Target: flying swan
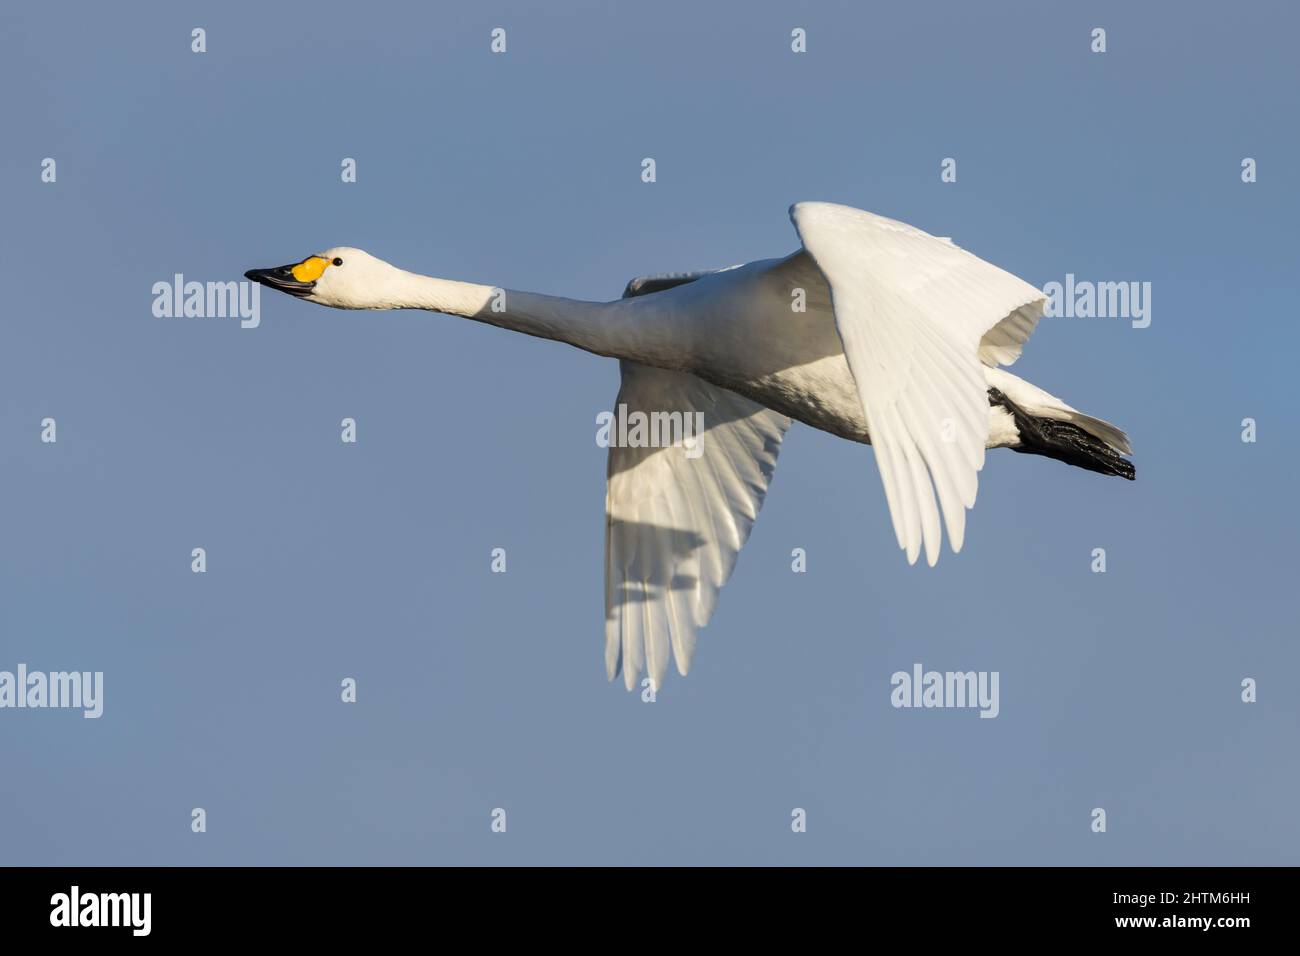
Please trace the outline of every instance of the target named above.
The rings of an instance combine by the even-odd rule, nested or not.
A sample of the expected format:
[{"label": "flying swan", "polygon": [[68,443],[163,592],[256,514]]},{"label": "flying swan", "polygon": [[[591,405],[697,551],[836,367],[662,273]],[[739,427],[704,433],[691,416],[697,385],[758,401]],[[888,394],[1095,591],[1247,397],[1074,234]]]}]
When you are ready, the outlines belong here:
[{"label": "flying swan", "polygon": [[615,405],[646,413],[704,413],[699,448],[609,447],[606,508],[605,663],[610,680],[621,672],[630,691],[644,669],[655,687],[662,686],[671,653],[683,677],[693,661],[698,629],[706,625],[760,509],[791,419],[873,448],[898,544],[914,564],[923,546],[931,567],[940,555],[942,518],[953,553],[960,551],[986,447],[1044,455],[1103,474],[1134,478],[1127,435],[998,367],[1013,364],[1044,310],[1043,292],[951,243],[898,221],[842,205],[803,201],[789,211],[803,248],[790,255],[720,270],[632,279],[619,301],[597,303],[500,289],[410,273],[355,248],[334,248],[283,267],[247,271],[247,278],[308,301],[343,309],[421,309],[457,315],[619,359],[622,381]]}]

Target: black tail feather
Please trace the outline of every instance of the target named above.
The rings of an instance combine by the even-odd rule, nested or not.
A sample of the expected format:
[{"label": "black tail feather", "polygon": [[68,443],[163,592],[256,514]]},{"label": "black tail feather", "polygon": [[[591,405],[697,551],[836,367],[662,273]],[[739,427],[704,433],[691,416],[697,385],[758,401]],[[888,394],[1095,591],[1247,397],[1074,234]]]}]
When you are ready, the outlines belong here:
[{"label": "black tail feather", "polygon": [[1004,407],[1013,417],[1020,436],[1021,444],[1013,449],[1018,452],[1041,455],[1059,460],[1071,465],[1103,474],[1135,480],[1135,466],[1112,447],[1075,424],[1050,418],[1032,416],[1009,399],[998,389],[991,387],[988,391],[990,405]]}]

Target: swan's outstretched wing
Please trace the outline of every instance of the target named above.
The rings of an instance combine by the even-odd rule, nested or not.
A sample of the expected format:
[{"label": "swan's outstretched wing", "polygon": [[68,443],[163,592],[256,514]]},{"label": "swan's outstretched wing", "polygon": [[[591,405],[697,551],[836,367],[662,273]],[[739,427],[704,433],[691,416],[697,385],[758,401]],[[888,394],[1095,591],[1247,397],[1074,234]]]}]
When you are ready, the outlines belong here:
[{"label": "swan's outstretched wing", "polygon": [[615,412],[624,411],[629,424],[635,412],[665,415],[703,413],[703,427],[693,447],[623,447],[612,441],[609,449],[606,512],[606,667],[611,681],[621,668],[628,689],[634,689],[643,667],[657,688],[662,685],[672,650],[679,673],[686,675],[693,657],[697,629],[706,625],[763,502],[789,418],[684,372],[666,371],[624,361]]},{"label": "swan's outstretched wing", "polygon": [[982,366],[1013,363],[1042,313],[1044,293],[949,242],[902,223],[845,206],[815,202],[793,205],[790,215],[803,244],[829,283],[837,328],[859,393],[899,544],[914,563],[924,542],[928,564],[936,563],[941,545],[940,507],[953,551],[960,551],[964,536],[965,509],[973,506],[989,428],[989,404]]}]

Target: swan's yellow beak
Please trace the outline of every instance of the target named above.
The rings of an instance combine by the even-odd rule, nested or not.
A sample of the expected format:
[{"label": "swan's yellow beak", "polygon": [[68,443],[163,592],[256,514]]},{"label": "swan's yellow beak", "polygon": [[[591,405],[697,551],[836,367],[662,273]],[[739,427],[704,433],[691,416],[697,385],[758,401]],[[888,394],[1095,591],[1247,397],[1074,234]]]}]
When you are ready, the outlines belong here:
[{"label": "swan's yellow beak", "polygon": [[298,263],[267,269],[251,269],[244,274],[246,278],[298,297],[308,296],[313,290],[316,282],[330,264],[329,260],[322,257],[313,255]]}]

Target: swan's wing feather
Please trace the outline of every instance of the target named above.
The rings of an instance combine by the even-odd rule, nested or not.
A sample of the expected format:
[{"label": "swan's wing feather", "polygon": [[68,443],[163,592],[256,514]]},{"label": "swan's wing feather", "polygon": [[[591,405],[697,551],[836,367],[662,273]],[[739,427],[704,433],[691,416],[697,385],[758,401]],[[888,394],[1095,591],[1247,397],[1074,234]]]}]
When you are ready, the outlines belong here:
[{"label": "swan's wing feather", "polygon": [[712,270],[702,271],[658,274],[636,277],[629,281],[621,297],[627,298],[655,293],[694,281],[706,275],[711,274]]},{"label": "swan's wing feather", "polygon": [[981,364],[1008,364],[1016,358],[1043,311],[1043,292],[951,243],[902,223],[845,206],[817,202],[795,204],[790,215],[803,244],[829,283],[837,328],[859,393],[899,544],[913,563],[924,544],[929,565],[938,561],[941,511],[953,552],[960,550],[964,539],[965,510],[974,504],[989,426],[989,403]]},{"label": "swan's wing feather", "polygon": [[621,297],[627,298],[656,293],[695,281],[703,277],[739,267],[734,265],[722,269],[654,274],[637,277],[629,281]]},{"label": "swan's wing feather", "polygon": [[789,418],[685,372],[666,371],[624,361],[616,410],[625,405],[628,418],[634,413],[703,413],[703,430],[695,447],[623,447],[613,440],[609,447],[606,513],[606,667],[611,681],[621,670],[628,690],[634,689],[643,667],[657,688],[662,685],[671,653],[682,676],[687,673],[694,653],[697,630],[708,623],[720,590],[729,577],[762,504]]}]

